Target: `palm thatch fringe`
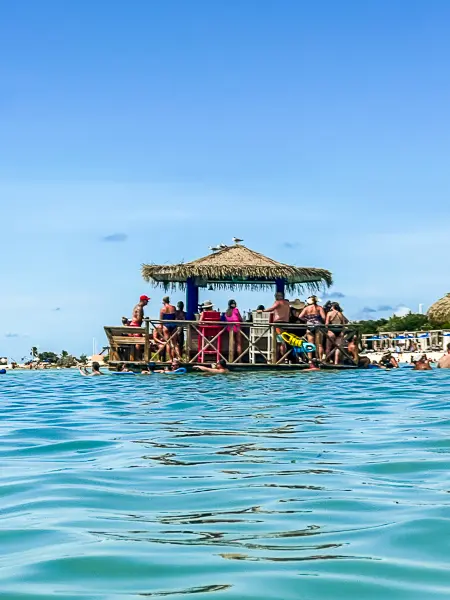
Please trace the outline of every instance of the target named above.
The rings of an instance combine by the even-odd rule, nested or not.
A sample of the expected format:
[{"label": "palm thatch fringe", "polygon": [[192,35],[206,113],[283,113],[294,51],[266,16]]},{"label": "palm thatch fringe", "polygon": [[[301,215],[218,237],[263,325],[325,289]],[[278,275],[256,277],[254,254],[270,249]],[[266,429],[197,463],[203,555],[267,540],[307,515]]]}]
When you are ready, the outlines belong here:
[{"label": "palm thatch fringe", "polygon": [[433,323],[441,323],[450,322],[450,292],[447,295],[439,300],[430,307],[427,313],[429,320]]},{"label": "palm thatch fringe", "polygon": [[142,265],[142,275],[145,280],[156,285],[161,285],[166,289],[183,288],[189,278],[197,279],[199,285],[210,285],[215,289],[258,289],[271,287],[277,279],[285,280],[288,291],[305,290],[311,290],[316,291],[332,284],[332,275],[328,270],[315,268],[293,266],[278,262],[241,245],[236,245],[191,262],[172,265],[160,265],[150,264]]}]

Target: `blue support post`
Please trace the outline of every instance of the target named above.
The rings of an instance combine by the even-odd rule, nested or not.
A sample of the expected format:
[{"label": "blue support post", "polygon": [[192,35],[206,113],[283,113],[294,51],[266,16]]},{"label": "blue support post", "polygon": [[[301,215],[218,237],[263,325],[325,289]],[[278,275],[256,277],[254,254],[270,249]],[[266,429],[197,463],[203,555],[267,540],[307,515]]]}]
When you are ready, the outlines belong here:
[{"label": "blue support post", "polygon": [[285,280],[283,279],[277,279],[275,283],[277,293],[280,292],[285,293]]},{"label": "blue support post", "polygon": [[188,278],[186,284],[186,315],[188,320],[195,320],[195,315],[198,311],[199,294],[199,290],[193,278]]}]

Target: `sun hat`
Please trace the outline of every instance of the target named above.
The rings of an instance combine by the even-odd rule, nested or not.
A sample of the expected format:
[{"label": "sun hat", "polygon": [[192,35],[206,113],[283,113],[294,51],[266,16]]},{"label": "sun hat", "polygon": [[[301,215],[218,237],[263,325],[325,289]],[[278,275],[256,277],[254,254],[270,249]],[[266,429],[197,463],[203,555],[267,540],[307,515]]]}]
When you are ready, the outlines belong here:
[{"label": "sun hat", "polygon": [[298,298],[291,302],[290,303],[290,307],[296,310],[301,310],[305,307],[305,303],[300,300]]},{"label": "sun hat", "polygon": [[203,309],[207,308],[211,308],[215,305],[209,300],[208,300],[204,302],[203,301],[202,305],[201,305]]}]

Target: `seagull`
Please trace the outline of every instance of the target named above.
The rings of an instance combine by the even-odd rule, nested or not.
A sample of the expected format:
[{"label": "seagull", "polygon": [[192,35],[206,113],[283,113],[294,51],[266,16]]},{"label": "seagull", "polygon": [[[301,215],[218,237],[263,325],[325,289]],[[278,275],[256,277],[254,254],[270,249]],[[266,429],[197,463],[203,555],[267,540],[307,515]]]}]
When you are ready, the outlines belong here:
[{"label": "seagull", "polygon": [[220,246],[211,247],[210,245],[209,250],[213,252],[213,253],[219,251],[221,249]]},{"label": "seagull", "polygon": [[228,246],[222,242],[220,245],[220,248],[223,249],[228,248]]},{"label": "seagull", "polygon": [[245,241],[242,239],[240,239],[236,237],[233,237],[233,242],[236,244],[240,244],[238,243]]}]

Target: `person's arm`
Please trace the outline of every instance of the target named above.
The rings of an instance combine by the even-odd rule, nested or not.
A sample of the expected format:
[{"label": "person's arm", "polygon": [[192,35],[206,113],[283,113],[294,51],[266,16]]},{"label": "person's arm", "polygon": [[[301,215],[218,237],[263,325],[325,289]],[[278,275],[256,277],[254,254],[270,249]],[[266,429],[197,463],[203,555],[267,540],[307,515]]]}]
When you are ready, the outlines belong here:
[{"label": "person's arm", "polygon": [[90,376],[85,367],[83,370],[83,368],[79,366],[79,370],[80,374],[86,377]]},{"label": "person's arm", "polygon": [[328,325],[331,319],[331,311],[327,313],[325,320],[325,325]]},{"label": "person's arm", "polygon": [[239,320],[239,322],[242,322],[243,320],[241,315],[239,309],[236,308],[236,313],[235,313],[237,316]]},{"label": "person's arm", "polygon": [[307,307],[306,307],[300,312],[302,313],[300,313],[298,318],[301,319],[305,319],[305,318],[307,315]]},{"label": "person's arm", "polygon": [[326,319],[326,314],[323,308],[324,307],[318,307],[319,309],[319,314],[323,321],[324,323]]},{"label": "person's arm", "polygon": [[279,301],[277,301],[272,305],[273,306],[262,311],[260,312],[268,313],[273,312],[277,309],[279,305]]},{"label": "person's arm", "polygon": [[203,372],[210,373],[215,373],[219,372],[215,369],[198,365],[197,365],[193,367],[194,369],[199,370]]}]

